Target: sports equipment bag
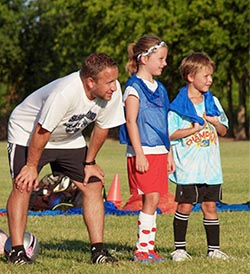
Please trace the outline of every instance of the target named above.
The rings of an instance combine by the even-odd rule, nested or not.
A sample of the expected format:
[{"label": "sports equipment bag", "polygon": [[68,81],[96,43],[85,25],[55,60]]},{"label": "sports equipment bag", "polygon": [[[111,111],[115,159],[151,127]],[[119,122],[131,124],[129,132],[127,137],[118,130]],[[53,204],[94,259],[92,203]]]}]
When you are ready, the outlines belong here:
[{"label": "sports equipment bag", "polygon": [[70,179],[68,176],[63,175],[55,176],[51,174],[46,175],[40,180],[38,188],[32,192],[29,204],[29,210],[37,211],[48,210],[66,210],[73,207],[80,208],[82,207],[82,193]]}]

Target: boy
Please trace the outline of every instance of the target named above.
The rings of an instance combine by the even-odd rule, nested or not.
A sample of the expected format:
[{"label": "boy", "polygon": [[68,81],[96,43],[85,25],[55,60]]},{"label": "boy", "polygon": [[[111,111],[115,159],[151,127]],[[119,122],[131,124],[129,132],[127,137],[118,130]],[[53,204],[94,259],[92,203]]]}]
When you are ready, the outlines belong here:
[{"label": "boy", "polygon": [[220,227],[216,207],[216,202],[221,200],[221,185],[223,182],[220,156],[218,135],[223,136],[227,133],[228,124],[228,120],[218,99],[212,95],[209,89],[213,81],[212,77],[215,66],[213,61],[204,53],[195,52],[183,59],[180,68],[181,77],[188,83],[179,92],[176,97],[170,105],[169,120],[169,132],[172,145],[174,159],[176,164],[176,171],[169,175],[169,179],[173,182],[177,184],[176,191],[176,200],[178,203],[173,223],[174,231],[175,251],[171,253],[173,261],[181,261],[192,258],[186,251],[186,236],[188,221],[194,203],[201,203],[203,215],[203,223],[205,228],[208,248],[207,255],[211,258],[215,258],[228,259],[227,255],[220,251],[219,234]]}]

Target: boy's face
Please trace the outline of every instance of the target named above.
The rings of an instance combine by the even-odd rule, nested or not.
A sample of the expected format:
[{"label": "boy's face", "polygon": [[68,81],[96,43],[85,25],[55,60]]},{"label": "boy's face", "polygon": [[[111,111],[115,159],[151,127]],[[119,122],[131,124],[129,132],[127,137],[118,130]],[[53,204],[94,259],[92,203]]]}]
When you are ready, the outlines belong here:
[{"label": "boy's face", "polygon": [[208,91],[212,84],[213,80],[213,68],[210,66],[206,67],[202,67],[195,75],[188,75],[188,79],[190,83],[194,86],[194,88],[200,91],[200,92],[204,92]]}]

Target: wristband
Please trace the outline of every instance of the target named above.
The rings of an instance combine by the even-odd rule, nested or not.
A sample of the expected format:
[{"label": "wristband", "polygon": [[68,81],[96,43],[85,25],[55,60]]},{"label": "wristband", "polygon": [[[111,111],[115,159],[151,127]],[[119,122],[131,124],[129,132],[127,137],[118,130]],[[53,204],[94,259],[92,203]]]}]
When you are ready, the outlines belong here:
[{"label": "wristband", "polygon": [[96,161],[94,160],[90,162],[84,162],[84,166],[91,165],[96,165]]}]

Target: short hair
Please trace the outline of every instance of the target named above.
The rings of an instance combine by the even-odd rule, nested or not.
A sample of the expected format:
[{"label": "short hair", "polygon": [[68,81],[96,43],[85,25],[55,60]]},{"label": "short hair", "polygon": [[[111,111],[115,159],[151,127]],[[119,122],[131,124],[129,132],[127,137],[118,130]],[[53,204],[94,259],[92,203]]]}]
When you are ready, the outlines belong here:
[{"label": "short hair", "polygon": [[214,71],[215,67],[215,64],[209,56],[204,52],[193,52],[190,54],[182,60],[180,67],[180,74],[184,81],[188,82],[188,80],[187,78],[189,74],[194,75],[203,67],[212,67]]},{"label": "short hair", "polygon": [[98,78],[98,74],[106,68],[118,67],[117,63],[108,55],[104,53],[93,53],[88,56],[85,59],[82,64],[81,71],[81,76],[86,79],[86,78],[90,77],[94,79],[96,79]]}]

